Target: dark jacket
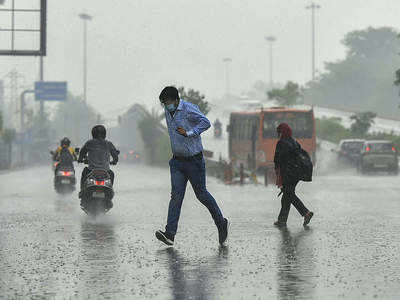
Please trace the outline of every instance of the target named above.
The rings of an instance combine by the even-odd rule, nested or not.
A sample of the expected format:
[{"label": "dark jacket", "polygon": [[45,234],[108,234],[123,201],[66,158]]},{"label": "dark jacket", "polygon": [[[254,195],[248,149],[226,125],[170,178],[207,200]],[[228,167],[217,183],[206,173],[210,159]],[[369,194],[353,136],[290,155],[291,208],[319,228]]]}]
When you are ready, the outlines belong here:
[{"label": "dark jacket", "polygon": [[274,157],[275,169],[280,171],[279,172],[282,177],[283,184],[292,184],[298,181],[287,173],[288,164],[291,160],[295,158],[295,150],[301,148],[300,144],[294,139],[290,137],[287,138],[283,138],[279,140],[276,146],[275,155]]},{"label": "dark jacket", "polygon": [[109,141],[102,139],[93,139],[86,142],[82,148],[80,152],[78,161],[82,162],[87,156],[89,162],[88,167],[90,169],[99,169],[110,170],[110,156],[112,157],[114,162],[118,162],[118,152],[113,144]]}]

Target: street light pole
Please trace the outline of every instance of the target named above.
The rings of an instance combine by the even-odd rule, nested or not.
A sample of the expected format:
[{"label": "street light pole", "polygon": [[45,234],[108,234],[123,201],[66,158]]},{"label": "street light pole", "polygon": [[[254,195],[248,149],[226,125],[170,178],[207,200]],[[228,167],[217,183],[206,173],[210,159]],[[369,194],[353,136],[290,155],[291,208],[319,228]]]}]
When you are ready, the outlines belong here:
[{"label": "street light pole", "polygon": [[226,84],[226,93],[227,97],[228,97],[230,93],[229,76],[229,64],[232,60],[231,58],[227,57],[225,59],[224,57],[222,61],[225,63],[225,68]]},{"label": "street light pole", "polygon": [[306,7],[306,9],[310,9],[311,11],[311,29],[312,41],[311,39],[312,47],[312,79],[314,82],[315,78],[315,10],[319,9],[322,7],[320,5],[316,5],[313,1],[311,4]]},{"label": "street light pole", "polygon": [[88,14],[82,13],[78,15],[83,21],[83,99],[86,103],[87,97],[87,21],[88,21],[92,20],[92,16]]},{"label": "street light pole", "polygon": [[269,44],[269,73],[270,85],[272,88],[273,82],[273,42],[277,41],[275,40],[277,39],[273,36],[266,36],[265,38],[266,40]]}]

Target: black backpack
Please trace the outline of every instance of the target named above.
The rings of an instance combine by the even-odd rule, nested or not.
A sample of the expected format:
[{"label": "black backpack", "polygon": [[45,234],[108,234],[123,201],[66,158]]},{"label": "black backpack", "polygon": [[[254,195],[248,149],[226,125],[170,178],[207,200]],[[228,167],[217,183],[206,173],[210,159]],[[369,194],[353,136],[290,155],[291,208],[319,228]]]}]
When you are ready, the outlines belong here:
[{"label": "black backpack", "polygon": [[297,143],[297,147],[291,147],[291,157],[288,162],[286,171],[288,177],[294,180],[299,180],[307,182],[312,182],[313,165],[312,161],[307,151],[306,151]]}]

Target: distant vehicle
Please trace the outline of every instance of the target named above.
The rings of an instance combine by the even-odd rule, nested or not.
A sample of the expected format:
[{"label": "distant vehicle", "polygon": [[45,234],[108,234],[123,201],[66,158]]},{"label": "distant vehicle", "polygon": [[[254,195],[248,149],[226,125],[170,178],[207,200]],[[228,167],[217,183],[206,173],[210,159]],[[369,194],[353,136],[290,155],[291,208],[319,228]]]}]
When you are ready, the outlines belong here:
[{"label": "distant vehicle", "polygon": [[125,162],[133,164],[140,163],[142,158],[142,155],[138,152],[134,150],[129,150],[129,151],[124,154],[123,153],[123,158]]},{"label": "distant vehicle", "polygon": [[360,160],[361,155],[361,151],[363,147],[365,140],[357,139],[345,139],[340,141],[339,145],[338,156],[338,161],[343,164],[350,164],[353,166],[357,166]]},{"label": "distant vehicle", "polygon": [[253,170],[260,170],[268,172],[270,179],[274,178],[274,158],[275,148],[278,141],[278,137],[276,131],[277,126],[283,122],[289,123],[293,130],[293,136],[309,154],[315,163],[316,156],[316,138],[314,114],[313,110],[303,110],[290,108],[278,107],[276,108],[260,109],[255,111],[233,112],[230,116],[230,124],[228,125],[229,139],[229,159],[236,165],[242,164],[246,167]]},{"label": "distant vehicle", "polygon": [[398,160],[398,152],[396,146],[390,141],[382,140],[380,141],[368,141],[364,142],[359,163],[358,170],[364,174],[368,172],[377,171],[385,171],[397,175],[399,171]]},{"label": "distant vehicle", "polygon": [[216,119],[216,120],[213,125],[214,129],[214,137],[217,138],[221,138],[222,136],[222,123],[218,120],[220,119]]}]

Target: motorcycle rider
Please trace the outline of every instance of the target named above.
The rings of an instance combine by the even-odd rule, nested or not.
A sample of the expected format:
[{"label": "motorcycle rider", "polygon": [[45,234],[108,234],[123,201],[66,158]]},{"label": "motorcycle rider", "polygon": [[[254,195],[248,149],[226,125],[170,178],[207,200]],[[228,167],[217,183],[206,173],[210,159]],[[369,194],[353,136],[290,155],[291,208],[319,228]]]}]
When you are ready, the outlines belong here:
[{"label": "motorcycle rider", "polygon": [[216,128],[220,129],[222,126],[222,124],[218,118],[217,118],[214,123],[213,126]]},{"label": "motorcycle rider", "polygon": [[214,136],[217,137],[221,137],[222,133],[222,124],[218,118],[217,118],[213,124],[214,128]]},{"label": "motorcycle rider", "polygon": [[53,155],[53,160],[59,162],[56,167],[55,172],[57,172],[60,167],[65,167],[69,168],[74,169],[73,162],[77,160],[77,156],[74,149],[70,146],[71,142],[70,141],[67,137],[65,137],[60,141],[60,145],[56,150]]},{"label": "motorcycle rider", "polygon": [[[109,173],[112,184],[114,183],[114,172],[110,169],[110,165],[116,165],[118,161],[118,156],[119,152],[115,147],[110,141],[106,140],[106,128],[102,125],[97,125],[93,127],[91,132],[93,139],[87,141],[80,151],[78,162],[82,163],[86,157],[88,161],[88,166],[83,169],[82,173],[81,178],[79,198],[82,198],[82,188],[86,178],[92,170],[96,169],[100,169],[105,170]],[[113,159],[110,163],[110,155]],[[82,199],[81,201],[81,207],[82,205]],[[112,208],[112,203],[110,203],[110,204]]]}]

